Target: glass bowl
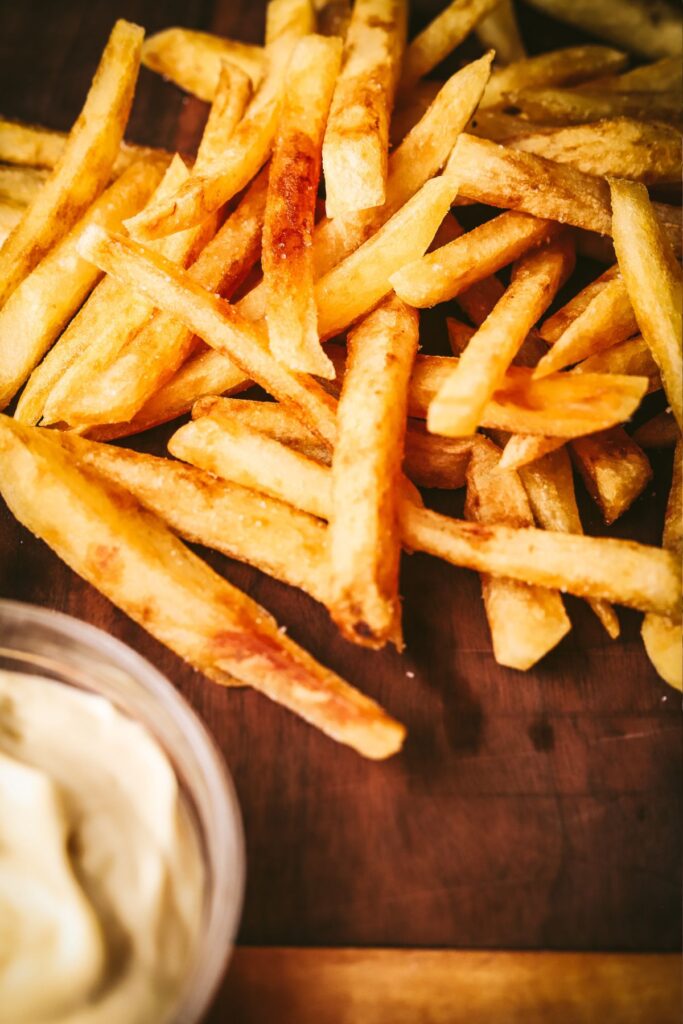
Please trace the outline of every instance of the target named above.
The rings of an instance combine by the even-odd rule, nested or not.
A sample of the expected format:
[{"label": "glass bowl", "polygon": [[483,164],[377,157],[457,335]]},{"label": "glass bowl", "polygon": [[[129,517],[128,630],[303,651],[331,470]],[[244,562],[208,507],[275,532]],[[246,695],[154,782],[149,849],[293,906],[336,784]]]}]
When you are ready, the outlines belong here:
[{"label": "glass bowl", "polygon": [[0,600],[0,669],[35,674],[103,696],[132,719],[139,721],[158,742],[174,767],[186,807],[195,826],[204,860],[205,878],[204,912],[195,955],[177,1004],[165,1024],[197,1024],[207,1010],[224,973],[232,948],[241,913],[245,876],[244,844],[240,811],[232,782],[212,738],[190,707],[166,678],[132,649],[97,628],[61,613],[18,602]]}]

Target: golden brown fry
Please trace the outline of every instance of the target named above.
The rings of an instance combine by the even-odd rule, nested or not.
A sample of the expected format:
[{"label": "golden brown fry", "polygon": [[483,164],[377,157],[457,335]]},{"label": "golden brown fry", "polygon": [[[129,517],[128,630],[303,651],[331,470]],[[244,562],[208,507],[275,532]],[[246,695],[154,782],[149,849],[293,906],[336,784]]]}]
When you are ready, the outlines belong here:
[{"label": "golden brown fry", "polygon": [[561,163],[567,163],[590,175],[615,175],[649,185],[675,184],[681,179],[681,132],[672,126],[661,123],[648,123],[625,117],[618,117],[593,123],[518,135],[507,142],[513,148],[536,154]]},{"label": "golden brown fry", "polygon": [[[582,312],[572,321],[560,337],[555,341],[550,350],[539,362],[534,374],[537,378],[563,369],[626,340],[637,332],[638,327],[621,274],[616,274],[608,279]],[[542,328],[541,335],[547,339]]]},{"label": "golden brown fry", "polygon": [[[569,632],[571,625],[558,592],[511,579],[482,574],[481,581],[484,604],[491,634],[494,657],[499,664],[520,670],[530,669]],[[500,450],[488,440],[483,440],[473,451],[467,473],[466,518],[483,525],[501,524],[513,527],[533,527],[533,517],[525,491],[515,471],[499,469]]]},{"label": "golden brown fry", "polygon": [[526,58],[526,52],[517,21],[514,0],[502,0],[485,18],[480,21],[475,30],[480,43],[484,49],[495,49],[497,61],[503,66]]},{"label": "golden brown fry", "polygon": [[452,436],[467,436],[480,425],[486,405],[498,388],[530,329],[552,300],[561,284],[573,268],[573,247],[566,237],[526,256],[516,265],[511,284],[490,315],[470,342],[453,372],[439,391],[429,409],[427,422],[430,432]]},{"label": "golden brown fry", "polygon": [[619,275],[618,267],[613,265],[597,278],[590,282],[554,313],[544,321],[539,330],[540,335],[547,344],[554,344],[568,329],[612,280]]},{"label": "golden brown fry", "polygon": [[407,0],[356,0],[346,36],[343,65],[333,96],[322,152],[326,192],[326,212],[329,217],[338,217],[350,212],[375,207],[385,203],[389,125],[406,38]]},{"label": "golden brown fry", "polygon": [[634,68],[620,75],[601,78],[594,82],[586,83],[585,88],[589,91],[594,91],[597,87],[602,91],[631,92],[667,92],[680,91],[683,81],[683,69],[679,55],[672,57],[665,57],[655,62]]},{"label": "golden brown fry", "polygon": [[215,95],[201,139],[194,170],[199,171],[219,155],[239,124],[252,97],[252,86],[250,77],[237,66],[224,60],[221,67]]},{"label": "golden brown fry", "polygon": [[682,19],[680,11],[664,0],[603,0],[599,3],[589,0],[572,0],[571,4],[562,0],[530,0],[533,5],[553,17],[582,29],[589,33],[614,43],[645,57],[679,56],[681,52]]},{"label": "golden brown fry", "polygon": [[90,224],[98,224],[105,228],[118,228],[124,218],[139,209],[150,195],[162,172],[161,164],[138,162],[130,167],[110,188],[99,197],[66,237],[53,248],[15,290],[0,311],[0,409],[8,403],[79,308],[101,275],[97,269],[78,255],[77,242]]},{"label": "golden brown fry", "polygon": [[497,6],[498,0],[454,0],[419,34],[412,40],[406,51],[400,81],[400,93],[404,96],[410,94],[417,82],[438,64]]},{"label": "golden brown fry", "polygon": [[[565,447],[545,456],[518,470],[519,475],[528,497],[536,523],[547,530],[577,534],[584,534],[576,501],[571,463]],[[619,636],[620,628],[618,617],[608,601],[592,598],[587,601],[610,637],[614,639]]]},{"label": "golden brown fry", "polygon": [[130,494],[84,469],[42,431],[2,418],[0,430],[0,476],[3,496],[16,517],[37,535],[49,541],[58,556],[163,643],[217,682],[248,684],[298,714],[336,740],[348,744],[367,757],[383,758],[400,748],[405,731],[371,701],[320,665],[280,631],[272,616],[214,572],[176,538],[158,519],[141,508]]},{"label": "golden brown fry", "polygon": [[21,218],[23,214],[23,207],[10,203],[0,201],[0,246],[5,240],[14,228]]},{"label": "golden brown fry", "polygon": [[117,156],[129,114],[138,73],[143,34],[143,29],[124,21],[117,21],[105,48],[83,109],[70,134],[68,144],[60,161],[0,251],[0,306],[54,244],[68,232],[107,183]]},{"label": "golden brown fry", "polygon": [[329,527],[330,577],[330,613],[345,638],[378,649],[391,640],[400,650],[403,646],[398,585],[400,538],[398,512],[401,488],[408,383],[418,344],[418,315],[395,297],[385,301],[349,334],[347,365],[337,413],[338,431],[332,462],[332,479]]},{"label": "golden brown fry", "polygon": [[249,75],[254,87],[258,86],[263,76],[266,64],[265,52],[262,47],[247,44],[205,33],[182,28],[170,28],[147,38],[143,46],[142,61],[145,66],[169,79],[182,88],[208,102],[213,100],[218,82],[222,62],[228,61]]},{"label": "golden brown fry", "polygon": [[552,239],[558,232],[557,226],[550,221],[538,219],[522,213],[506,212],[464,234],[447,244],[406,265],[392,277],[391,282],[396,292],[405,302],[420,308],[432,306],[452,298],[471,285],[478,282],[522,256],[526,251]]},{"label": "golden brown fry", "polygon": [[334,368],[322,350],[318,336],[314,283],[312,239],[321,160],[321,148],[327,116],[340,67],[342,44],[338,38],[309,35],[299,43],[293,55],[285,86],[282,112],[276,137],[270,170],[263,239],[262,259],[266,292],[266,314],[270,347],[274,356],[292,369],[325,377],[334,377]]},{"label": "golden brown fry", "polygon": [[295,374],[276,362],[270,354],[263,325],[249,323],[229,304],[200,286],[176,266],[157,254],[122,236],[109,235],[92,227],[80,244],[81,253],[127,286],[141,291],[159,308],[171,314],[218,351],[240,366],[245,375],[259,383],[283,404],[298,409],[303,421],[324,440],[333,445],[335,436],[334,402],[313,379],[301,374]]},{"label": "golden brown fry", "polygon": [[665,447],[675,447],[680,437],[680,431],[670,410],[664,410],[640,426],[633,434],[633,439],[641,448],[646,449]]},{"label": "golden brown fry", "polygon": [[[603,234],[611,234],[612,226],[609,186],[604,179],[585,174],[570,165],[563,165],[536,155],[513,150],[467,134],[460,134],[453,153],[453,161],[460,179],[459,193],[474,200],[507,209],[514,209]],[[667,235],[678,252],[681,248],[680,209],[655,203]]]},{"label": "golden brown fry", "polygon": [[571,445],[572,455],[587,489],[598,505],[605,521],[609,525],[622,515],[642,493],[652,478],[652,469],[646,455],[621,427],[614,427],[609,430],[593,435],[575,439]]},{"label": "golden brown fry", "polygon": [[[470,523],[440,515],[404,499],[401,504],[402,538],[408,551],[422,550],[457,566],[588,597],[596,597],[678,618],[681,613],[681,571],[679,562],[671,553],[629,541],[555,533],[534,529]],[[329,515],[330,471],[267,437],[233,425],[229,429],[206,418],[181,427],[170,441],[175,454],[224,478],[267,493],[312,514],[325,518]]]},{"label": "golden brown fry", "polygon": [[482,107],[487,108],[515,101],[520,91],[543,86],[568,85],[587,80],[601,74],[609,74],[623,69],[628,61],[624,53],[604,46],[583,45],[548,52],[523,59],[495,71],[482,100]]},{"label": "golden brown fry", "polygon": [[[683,635],[681,623],[664,617],[647,614],[642,625],[642,635],[647,653],[659,675],[670,685],[679,690],[683,690]],[[673,478],[666,511],[662,545],[680,558],[683,551],[683,447],[679,437],[674,457]]]},{"label": "golden brown fry", "polygon": [[282,39],[300,39],[315,31],[315,10],[311,0],[268,0],[266,8],[265,40],[266,48],[266,56],[272,56],[273,49]]},{"label": "golden brown fry", "polygon": [[644,186],[616,179],[610,181],[612,201],[614,242],[620,269],[639,327],[660,369],[663,385],[679,427],[683,428],[683,325],[681,315],[683,303],[683,276]]},{"label": "golden brown fry", "polygon": [[643,121],[664,121],[681,122],[681,99],[679,93],[646,93],[590,92],[584,89],[530,89],[517,95],[513,104],[528,118],[544,124],[564,126],[589,124],[598,121],[623,117],[632,118]]},{"label": "golden brown fry", "polygon": [[0,166],[0,199],[20,205],[25,207],[33,202],[44,186],[49,176],[47,171],[29,166],[12,165],[8,166]]},{"label": "golden brown fry", "polygon": [[[169,314],[157,311],[149,321],[131,337],[111,364],[101,369],[71,401],[70,416],[72,422],[83,425],[122,423],[132,420],[148,401],[152,404],[152,416],[157,393],[173,376],[197,342],[196,335]],[[237,289],[259,258],[267,187],[267,171],[265,168],[254,180],[237,207],[214,237],[205,247],[188,271],[189,276],[204,287],[227,298]],[[242,371],[235,371],[243,379]]]},{"label": "golden brown fry", "polygon": [[[29,125],[0,118],[0,161],[11,164],[26,165],[30,167],[52,169],[62,157],[68,141],[68,134],[39,126]],[[134,162],[140,159],[149,159],[155,157],[170,159],[171,154],[159,149],[131,144],[125,142],[121,143],[119,153],[114,163],[113,173],[116,177]]]},{"label": "golden brown fry", "polygon": [[250,564],[281,581],[304,590],[319,601],[325,601],[329,590],[326,550],[327,534],[322,521],[281,502],[235,484],[230,484],[186,464],[84,439],[71,432],[55,432],[52,436],[83,465],[131,492],[140,503],[163,520],[184,539],[220,551],[228,556]]}]

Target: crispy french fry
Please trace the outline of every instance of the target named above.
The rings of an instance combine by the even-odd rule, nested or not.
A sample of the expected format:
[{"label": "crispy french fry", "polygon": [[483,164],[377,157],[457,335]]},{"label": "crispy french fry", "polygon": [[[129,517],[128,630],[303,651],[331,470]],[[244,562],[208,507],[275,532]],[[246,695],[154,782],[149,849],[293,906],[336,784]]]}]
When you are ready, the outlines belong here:
[{"label": "crispy french fry", "polygon": [[681,319],[681,309],[683,305],[683,276],[644,186],[612,178],[611,185],[614,242],[620,269],[639,327],[660,369],[665,391],[679,426],[683,428],[683,325]]},{"label": "crispy french fry", "polygon": [[643,121],[681,121],[681,99],[679,93],[644,93],[592,92],[576,89],[530,89],[517,95],[513,104],[528,118],[544,124],[562,126],[587,124],[608,119],[627,117]]},{"label": "crispy french fry", "polygon": [[[2,494],[16,517],[37,535],[47,540],[59,557],[163,643],[217,682],[248,684],[293,711],[338,741],[346,743],[367,757],[387,757],[400,747],[405,731],[375,704],[318,663],[281,632],[270,614],[215,573],[175,537],[157,518],[144,511],[128,493],[84,470],[61,447],[36,428],[27,428],[3,417],[0,438]],[[42,501],[34,501],[38,491]]]},{"label": "crispy french fry", "polygon": [[528,255],[516,265],[511,284],[490,315],[470,342],[451,375],[437,394],[429,408],[427,422],[430,431],[451,436],[467,436],[480,425],[486,405],[498,388],[530,329],[552,300],[561,284],[573,268],[573,248],[568,238],[562,238]]},{"label": "crispy french fry", "polygon": [[550,345],[556,343],[580,315],[590,306],[593,301],[606,287],[609,283],[619,276],[618,266],[614,265],[605,271],[597,278],[590,282],[577,293],[566,303],[545,320],[539,329],[540,336]]},{"label": "crispy french fry", "polygon": [[530,134],[550,134],[558,130],[554,127],[541,125],[533,123],[518,115],[505,112],[495,108],[482,110],[481,106],[473,116],[467,128],[468,132],[474,136],[509,145],[513,145],[518,140]]},{"label": "crispy french fry", "polygon": [[169,79],[182,88],[208,102],[213,100],[218,82],[222,61],[228,61],[249,75],[254,87],[260,84],[266,65],[265,53],[262,47],[247,44],[205,33],[182,28],[170,28],[146,38],[142,53],[142,61],[145,66]]},{"label": "crispy french fry", "polygon": [[548,52],[519,60],[494,72],[482,100],[482,109],[513,102],[521,91],[536,87],[574,84],[600,75],[613,73],[624,68],[627,61],[626,54],[608,47],[593,45],[582,45]]},{"label": "crispy french fry", "polygon": [[404,96],[410,94],[416,83],[438,64],[475,29],[478,24],[496,7],[499,0],[454,0],[419,34],[412,40],[406,51],[400,81],[400,93]]},{"label": "crispy french fry", "polygon": [[42,169],[27,166],[11,165],[9,166],[0,166],[0,199],[11,202],[25,207],[33,202],[44,186],[50,173]]},{"label": "crispy french fry", "polygon": [[[624,540],[587,537],[535,529],[470,523],[440,515],[404,499],[401,505],[402,539],[408,551],[424,551],[455,565],[540,586],[564,590],[585,598],[599,598],[676,618],[681,614],[681,570],[679,561],[669,552]],[[233,425],[228,429],[205,418],[182,426],[171,439],[170,447],[175,455],[221,477],[261,491],[322,518],[329,516],[331,470],[299,455],[273,439]]]},{"label": "crispy french fry", "polygon": [[558,228],[554,223],[517,212],[506,212],[464,234],[447,244],[406,265],[393,275],[391,282],[396,292],[405,302],[420,308],[432,306],[452,298],[471,285],[478,282],[517,259],[530,249],[550,240],[557,234]]},{"label": "crispy french fry", "polygon": [[131,106],[140,60],[143,30],[125,21],[118,21],[115,26],[103,54],[84,107],[70,134],[68,144],[60,161],[0,251],[0,306],[54,244],[68,232],[107,183],[117,156]]},{"label": "crispy french fry", "polygon": [[318,331],[321,338],[329,338],[339,333],[379,302],[391,289],[391,276],[407,263],[422,255],[427,249],[449,208],[458,185],[447,171],[443,175],[425,183],[417,194],[411,199],[365,243],[316,282],[315,295],[318,314]]},{"label": "crispy french fry", "polygon": [[[197,224],[213,214],[245,187],[269,157],[279,117],[284,76],[297,40],[305,33],[306,13],[312,16],[309,0],[270,0],[268,16],[278,27],[272,31],[273,40],[266,48],[268,67],[265,77],[240,123],[223,150],[190,177],[175,194],[150,205],[138,215],[126,222],[130,235],[141,240],[149,240],[177,232]],[[282,16],[276,14],[277,8],[282,8]]]},{"label": "crispy french fry", "polygon": [[219,155],[239,124],[252,97],[252,86],[250,77],[236,65],[223,61],[221,68],[214,98],[200,143],[194,170],[199,171]]},{"label": "crispy french fry", "polygon": [[23,213],[23,208],[14,204],[0,201],[0,246],[4,242],[21,218]]},{"label": "crispy french fry", "polygon": [[633,434],[633,440],[643,449],[674,447],[680,438],[680,433],[676,422],[670,410],[664,410],[640,426]]},{"label": "crispy french fry", "polygon": [[496,59],[500,64],[506,65],[527,57],[516,16],[514,0],[502,0],[485,18],[480,21],[475,30],[480,43],[484,49],[493,49],[496,53]]},{"label": "crispy french fry", "polygon": [[[563,333],[553,344],[550,350],[539,362],[533,375],[538,378],[565,368],[628,339],[637,332],[638,327],[625,285],[619,273],[608,279],[582,312],[572,321]],[[547,336],[541,328],[541,334],[547,341]]]},{"label": "crispy french fry", "polygon": [[318,337],[313,268],[312,239],[324,128],[340,66],[342,43],[338,38],[309,35],[301,41],[294,52],[286,81],[282,111],[271,162],[263,237],[263,262],[269,342],[272,354],[292,369],[327,377],[334,376],[334,368],[322,350]]},{"label": "crispy french fry", "polygon": [[315,31],[315,9],[311,0],[268,0],[266,11],[265,35],[266,55],[272,57],[273,47],[282,40],[300,39]]},{"label": "crispy french fry", "polygon": [[681,179],[681,132],[672,126],[661,123],[647,123],[624,117],[618,117],[593,123],[522,135],[511,139],[508,143],[511,147],[563,163],[567,163],[590,175],[615,175],[649,185],[675,184]]},{"label": "crispy french fry", "polygon": [[[642,635],[647,653],[659,675],[670,685],[679,690],[683,690],[683,635],[680,623],[667,618],[648,614],[644,619],[642,626]],[[666,512],[663,536],[663,545],[680,557],[683,550],[683,486],[682,474],[683,462],[683,448],[679,436],[674,457],[673,476]]]},{"label": "crispy french fry", "polygon": [[[494,657],[499,664],[520,670],[530,669],[569,632],[571,625],[558,592],[512,579],[482,574],[481,581],[484,604],[491,634]],[[489,441],[482,438],[482,443],[473,450],[467,473],[466,518],[483,525],[502,524],[513,527],[533,527],[533,517],[525,491],[515,471],[499,469],[500,450]]]},{"label": "crispy french fry", "polygon": [[322,150],[326,192],[326,212],[329,217],[339,217],[349,212],[376,207],[386,202],[386,186],[389,124],[405,43],[408,4],[403,0],[356,0],[346,36],[343,67],[334,92]]},{"label": "crispy french fry", "polygon": [[[584,534],[576,501],[571,464],[566,447],[544,456],[533,463],[518,470],[519,476],[527,494],[536,523],[547,530],[577,534]],[[618,617],[608,601],[592,598],[587,601],[610,637],[614,639],[619,636],[620,628]]]},{"label": "crispy french fry", "polygon": [[652,470],[647,456],[620,426],[594,435],[575,439],[570,446],[574,461],[583,479],[587,489],[598,505],[606,523],[611,524],[625,512],[641,494],[652,478]]},{"label": "crispy french fry", "polygon": [[329,593],[325,528],[322,521],[285,504],[234,484],[230,484],[186,464],[84,439],[71,432],[55,432],[54,436],[63,448],[74,456],[82,466],[88,467],[132,493],[139,502],[162,519],[184,539],[219,551],[228,556],[248,563],[281,581],[304,590],[319,601],[325,601]]},{"label": "crispy french fry", "polygon": [[78,309],[101,275],[97,268],[77,255],[77,242],[89,224],[95,223],[105,228],[118,228],[124,218],[139,209],[150,195],[161,176],[163,169],[159,163],[138,162],[132,166],[99,197],[66,237],[62,239],[18,286],[0,311],[0,409],[8,403]]},{"label": "crispy french fry", "polygon": [[646,57],[680,56],[681,50],[682,19],[680,11],[663,0],[604,0],[597,4],[591,0],[573,0],[569,5],[562,0],[530,0],[533,6],[556,18]]},{"label": "crispy french fry", "polygon": [[[62,157],[68,141],[68,134],[39,126],[30,125],[0,118],[0,161],[11,164],[26,165],[31,167],[53,169]],[[113,173],[116,177],[135,161],[157,157],[170,159],[170,155],[161,150],[132,144],[123,141],[120,146],[119,153],[114,163]]]},{"label": "crispy french fry", "polygon": [[[105,277],[96,287],[73,320],[31,375],[17,405],[16,418],[26,424],[35,424],[44,416],[49,416],[49,404],[59,405],[62,395],[68,397],[80,377],[86,389],[109,355],[151,315],[153,308],[143,297],[120,288],[116,282]],[[175,156],[154,194],[171,189],[189,173],[180,157]]]},{"label": "crispy french fry", "polygon": [[683,84],[683,69],[679,55],[672,57],[665,57],[655,62],[631,69],[623,74],[601,78],[594,82],[588,82],[584,87],[589,91],[594,91],[597,87],[602,91],[631,92],[673,92],[680,89]]},{"label": "crispy french fry", "polygon": [[[602,234],[611,234],[612,224],[609,186],[604,179],[585,174],[572,166],[559,164],[534,154],[519,152],[464,133],[458,137],[452,158],[460,180],[459,193],[474,200],[507,209],[514,209]],[[680,252],[681,244],[680,210],[663,204],[654,204],[666,233],[674,247]]]},{"label": "crispy french fry", "polygon": [[141,291],[159,308],[171,314],[218,351],[240,366],[245,375],[259,383],[275,397],[286,405],[298,409],[302,419],[324,440],[333,445],[335,436],[334,402],[312,378],[288,370],[272,358],[268,350],[266,333],[262,324],[253,324],[246,320],[229,304],[200,286],[176,266],[154,252],[120,235],[113,236],[92,227],[80,244],[80,252],[125,285]]},{"label": "crispy french fry", "polygon": [[[125,345],[110,366],[102,368],[95,378],[90,377],[77,396],[72,396],[70,407],[70,422],[80,425],[122,423],[131,420],[148,401],[154,402],[156,393],[170,380],[195,345],[197,339],[191,331],[169,314],[158,311]],[[267,170],[263,169],[250,186],[238,206],[215,236],[205,247],[188,271],[190,277],[205,288],[229,298],[259,258],[267,187]],[[236,371],[243,380],[242,371]]]},{"label": "crispy french fry", "polygon": [[338,433],[333,455],[329,534],[330,570],[330,613],[345,638],[378,649],[390,641],[399,649],[403,648],[398,580],[400,552],[399,507],[409,377],[418,346],[418,314],[395,297],[385,301],[349,334],[347,366],[338,408]]},{"label": "crispy french fry", "polygon": [[[243,426],[273,438],[314,460],[325,465],[331,465],[331,450],[323,443],[292,414],[278,403],[207,396],[196,401],[192,409],[192,418],[213,417],[218,423],[236,421]],[[422,424],[412,419],[408,424],[405,438],[404,473],[418,486],[439,489],[457,489],[465,485],[465,474],[472,446],[477,440],[476,435],[468,439],[448,439],[427,433]]]}]

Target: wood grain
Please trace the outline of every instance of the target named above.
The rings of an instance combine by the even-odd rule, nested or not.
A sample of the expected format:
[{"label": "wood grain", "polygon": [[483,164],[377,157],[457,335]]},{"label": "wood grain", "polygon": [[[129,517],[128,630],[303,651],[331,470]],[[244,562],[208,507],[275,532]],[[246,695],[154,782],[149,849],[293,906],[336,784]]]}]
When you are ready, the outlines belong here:
[{"label": "wood grain", "polygon": [[[108,630],[144,654],[172,679],[213,730],[233,773],[244,813],[248,855],[248,884],[240,941],[253,944],[423,946],[672,951],[679,947],[681,930],[681,719],[677,695],[658,680],[640,646],[638,615],[622,613],[623,640],[611,644],[584,604],[568,600],[575,630],[537,669],[525,675],[502,669],[493,662],[477,577],[417,554],[405,559],[402,574],[407,655],[358,651],[340,639],[324,611],[310,600],[244,566],[207,552],[209,562],[262,603],[314,654],[374,697],[409,727],[405,753],[385,764],[367,764],[252,692],[225,692],[194,673],[65,568],[50,551],[13,521],[4,506],[0,512],[0,594],[66,611]],[[0,4],[0,103],[2,114],[66,129],[77,113],[114,16],[130,17],[153,31],[175,23],[260,40],[263,6],[240,0],[66,0],[57,6],[27,0]],[[196,141],[207,108],[143,71],[129,135],[136,141],[186,149]],[[655,484],[612,532],[658,542],[671,460],[657,456]],[[445,336],[441,313],[424,317],[424,342],[436,349]],[[461,495],[430,496],[429,501],[446,512],[461,512]],[[596,511],[582,496],[586,532],[601,532]],[[158,430],[138,443],[160,453],[168,431]],[[574,38],[562,29],[565,46]]]}]

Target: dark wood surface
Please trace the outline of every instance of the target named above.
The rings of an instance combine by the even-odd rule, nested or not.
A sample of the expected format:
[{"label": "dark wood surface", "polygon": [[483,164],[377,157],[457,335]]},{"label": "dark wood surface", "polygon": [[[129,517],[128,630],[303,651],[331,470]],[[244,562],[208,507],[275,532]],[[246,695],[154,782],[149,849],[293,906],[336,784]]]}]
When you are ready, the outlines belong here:
[{"label": "dark wood surface", "polygon": [[[658,680],[639,644],[639,615],[622,612],[623,639],[611,644],[584,604],[568,600],[575,629],[539,668],[526,674],[503,670],[492,659],[477,577],[417,554],[405,559],[402,576],[407,654],[358,652],[339,638],[323,610],[307,598],[225,558],[205,552],[210,563],[272,611],[307,649],[377,699],[410,730],[404,753],[383,765],[365,762],[254,693],[222,690],[189,669],[65,568],[49,550],[14,522],[4,506],[0,510],[0,594],[59,609],[98,625],[142,652],[175,682],[215,734],[234,777],[244,813],[248,859],[248,883],[240,940],[249,944],[489,947],[518,949],[675,950],[681,941],[680,842],[681,725],[679,697]],[[152,31],[177,23],[257,41],[262,38],[263,6],[243,0],[64,0],[60,3],[0,0],[0,114],[67,129],[80,108],[90,76],[115,16],[131,17]],[[207,108],[143,69],[129,137],[186,151],[196,140]],[[670,457],[657,458],[656,483],[612,532],[657,543],[670,472]],[[531,16],[526,22],[538,47],[572,41],[574,35]],[[459,497],[443,495],[430,499],[445,511],[459,512]],[[586,530],[601,532],[596,511],[583,501]],[[149,450],[163,451],[164,430],[141,441]]]}]

